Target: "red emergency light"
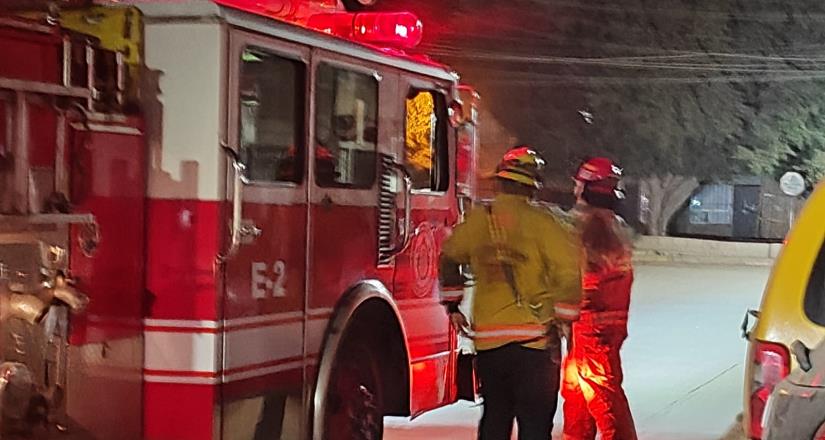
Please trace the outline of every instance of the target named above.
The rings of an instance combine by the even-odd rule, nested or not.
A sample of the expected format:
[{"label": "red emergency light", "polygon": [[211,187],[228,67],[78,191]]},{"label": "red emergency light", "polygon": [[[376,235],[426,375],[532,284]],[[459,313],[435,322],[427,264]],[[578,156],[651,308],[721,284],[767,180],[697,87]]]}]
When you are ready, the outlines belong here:
[{"label": "red emergency light", "polygon": [[373,45],[409,48],[413,48],[421,42],[423,35],[423,26],[421,22],[414,14],[407,12],[396,12],[392,13],[333,13],[317,14],[310,17],[307,23],[308,27],[333,35]]}]

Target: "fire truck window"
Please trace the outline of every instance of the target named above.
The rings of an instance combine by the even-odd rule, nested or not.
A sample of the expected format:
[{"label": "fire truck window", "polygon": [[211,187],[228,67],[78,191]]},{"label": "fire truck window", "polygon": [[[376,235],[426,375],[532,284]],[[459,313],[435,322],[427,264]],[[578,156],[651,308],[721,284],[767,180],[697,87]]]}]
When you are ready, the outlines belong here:
[{"label": "fire truck window", "polygon": [[818,257],[814,265],[809,279],[804,302],[804,309],[806,314],[811,321],[825,327],[825,243],[822,244]]},{"label": "fire truck window", "polygon": [[241,157],[247,168],[249,180],[263,182],[284,182],[301,183],[303,176],[303,159],[305,155],[303,140],[305,76],[305,66],[301,62],[280,57],[257,48],[247,47],[242,54],[240,74],[239,131]]},{"label": "fire truck window", "polygon": [[317,184],[322,187],[369,188],[374,184],[376,173],[377,119],[378,115],[378,82],[373,76],[342,69],[324,64],[318,66],[316,85],[315,173]]},{"label": "fire truck window", "polygon": [[447,116],[445,99],[442,94],[425,90],[412,90],[406,100],[405,148],[406,163],[412,177],[414,189],[442,192],[447,190],[449,181],[447,130]]}]

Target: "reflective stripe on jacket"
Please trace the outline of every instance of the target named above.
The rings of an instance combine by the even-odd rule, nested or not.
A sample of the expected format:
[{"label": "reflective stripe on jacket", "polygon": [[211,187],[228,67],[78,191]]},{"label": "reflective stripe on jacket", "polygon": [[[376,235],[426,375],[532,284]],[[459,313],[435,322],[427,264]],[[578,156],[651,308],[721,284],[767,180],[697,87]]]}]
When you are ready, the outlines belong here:
[{"label": "reflective stripe on jacket", "polygon": [[594,312],[583,311],[580,316],[578,323],[582,325],[595,326],[614,326],[618,325],[623,326],[627,325],[628,311],[616,311]]},{"label": "reflective stripe on jacket", "polygon": [[539,324],[525,324],[521,325],[474,325],[473,336],[476,344],[496,344],[500,342],[506,343],[515,342],[520,342],[524,344],[542,344],[546,343],[547,327]]}]

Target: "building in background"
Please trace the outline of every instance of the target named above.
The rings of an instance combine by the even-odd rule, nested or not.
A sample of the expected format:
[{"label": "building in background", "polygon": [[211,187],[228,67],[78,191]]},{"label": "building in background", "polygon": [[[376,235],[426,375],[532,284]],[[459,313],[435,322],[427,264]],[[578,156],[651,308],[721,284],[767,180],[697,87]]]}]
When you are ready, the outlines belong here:
[{"label": "building in background", "polygon": [[789,197],[781,191],[777,182],[771,178],[754,176],[739,176],[727,182],[704,183],[688,200],[686,204],[672,220],[669,231],[671,235],[694,236],[743,240],[782,240],[787,233],[796,215],[804,203],[804,197]]}]

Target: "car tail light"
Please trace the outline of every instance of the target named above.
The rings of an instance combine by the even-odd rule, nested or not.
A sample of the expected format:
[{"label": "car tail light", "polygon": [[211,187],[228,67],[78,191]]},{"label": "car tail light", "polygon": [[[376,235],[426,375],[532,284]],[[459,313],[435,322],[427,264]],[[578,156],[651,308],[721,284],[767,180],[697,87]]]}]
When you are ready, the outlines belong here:
[{"label": "car tail light", "polygon": [[790,364],[790,357],[788,349],[780,344],[756,341],[754,351],[754,360],[750,402],[750,416],[749,437],[753,439],[761,439],[763,430],[762,421],[766,403],[775,386],[789,374]]}]

